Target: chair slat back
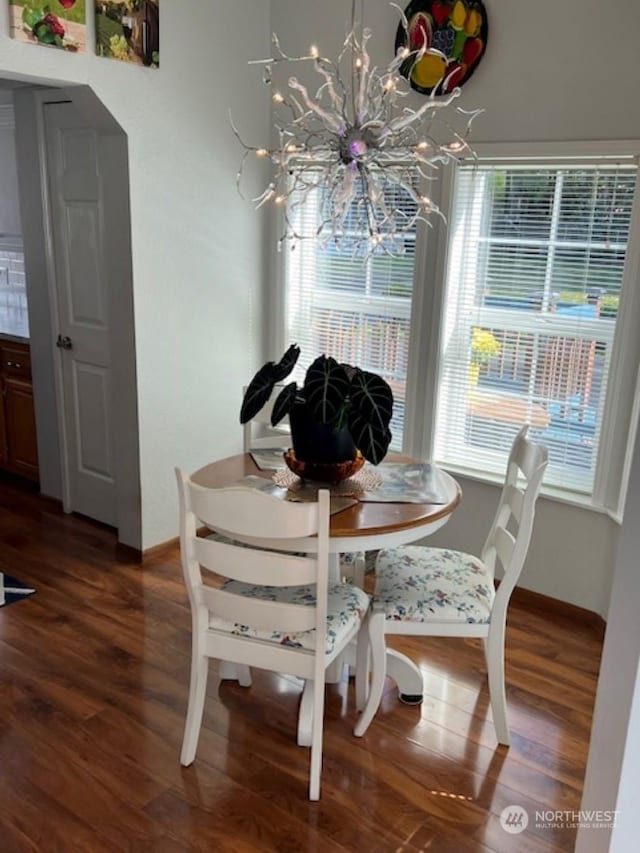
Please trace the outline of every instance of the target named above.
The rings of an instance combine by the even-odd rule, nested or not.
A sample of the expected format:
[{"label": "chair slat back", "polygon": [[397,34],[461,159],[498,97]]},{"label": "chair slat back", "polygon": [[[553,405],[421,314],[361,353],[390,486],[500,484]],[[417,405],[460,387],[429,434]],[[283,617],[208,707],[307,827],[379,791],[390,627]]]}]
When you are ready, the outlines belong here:
[{"label": "chair slat back", "polygon": [[496,515],[482,552],[482,560],[494,572],[497,558],[505,571],[500,587],[502,596],[508,596],[519,578],[530,542],[535,512],[535,506],[548,460],[548,452],[545,446],[531,441],[527,436],[529,426],[525,424],[515,438],[508,460],[506,477]]},{"label": "chair slat back", "polygon": [[524,494],[522,490],[510,483],[506,483],[505,488],[504,503],[507,509],[507,515],[510,513],[518,524],[521,523],[524,505]]},{"label": "chair slat back", "polygon": [[291,603],[284,603],[254,599],[217,589],[206,588],[204,599],[211,615],[231,622],[261,630],[272,631],[286,631],[290,633],[308,631],[316,628],[316,608],[312,605],[302,605]]},{"label": "chair slat back", "polygon": [[[316,630],[316,653],[324,657],[327,605],[329,520],[329,491],[320,489],[317,502],[294,503],[245,487],[210,489],[195,484],[176,468],[180,502],[180,536],[182,565],[192,610],[204,610],[225,620],[260,629],[290,632]],[[202,567],[231,579],[254,585],[274,587],[315,584],[315,604],[295,604],[254,598],[204,585],[201,572]],[[317,554],[307,557],[285,554],[268,549],[271,539],[301,538],[310,536],[317,537]],[[197,530],[200,523],[233,535],[259,538],[265,547],[247,547],[198,537]]]},{"label": "chair slat back", "polygon": [[188,482],[189,503],[188,507],[203,524],[215,530],[223,530],[232,536],[236,534],[259,538],[300,538],[314,535],[318,529],[317,506],[313,503],[285,501],[271,495],[246,486],[234,486],[218,489],[207,488]]},{"label": "chair slat back", "polygon": [[[286,449],[291,446],[291,437],[288,415],[275,428],[271,424],[271,416],[275,401],[283,386],[276,385],[268,401],[251,421],[243,425],[243,450],[246,454],[252,449],[279,447]],[[246,391],[246,385],[243,389],[243,396]]]},{"label": "chair slat back", "polygon": [[194,556],[202,567],[231,579],[252,584],[265,584],[264,578],[269,577],[269,585],[278,587],[310,584],[315,583],[317,572],[317,560],[312,557],[304,557],[267,551],[260,549],[246,548],[242,560],[238,560],[238,546],[198,537],[193,540],[193,550]]},{"label": "chair slat back", "polygon": [[497,527],[495,533],[493,544],[496,552],[496,555],[500,560],[503,566],[509,566],[513,556],[516,542],[516,538],[509,531],[502,527]]}]

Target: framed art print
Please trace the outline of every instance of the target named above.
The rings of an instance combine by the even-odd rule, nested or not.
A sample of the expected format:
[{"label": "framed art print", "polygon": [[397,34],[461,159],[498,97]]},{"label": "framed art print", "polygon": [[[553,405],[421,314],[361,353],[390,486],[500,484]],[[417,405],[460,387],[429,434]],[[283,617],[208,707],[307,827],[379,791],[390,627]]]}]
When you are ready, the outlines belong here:
[{"label": "framed art print", "polygon": [[85,0],[9,0],[10,22],[10,34],[15,39],[22,42],[42,45],[73,52],[86,52],[86,15]]},{"label": "framed art print", "polygon": [[101,56],[112,58],[121,61],[155,68],[159,67],[159,0],[94,0],[95,6],[96,34],[96,53]]}]

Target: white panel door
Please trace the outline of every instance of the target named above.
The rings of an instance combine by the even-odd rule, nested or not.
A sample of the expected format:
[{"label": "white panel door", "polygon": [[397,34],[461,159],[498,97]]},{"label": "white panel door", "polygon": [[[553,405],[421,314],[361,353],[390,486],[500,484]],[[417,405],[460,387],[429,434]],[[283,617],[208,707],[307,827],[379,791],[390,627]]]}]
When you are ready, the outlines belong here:
[{"label": "white panel door", "polygon": [[117,514],[114,456],[109,303],[104,258],[104,216],[99,157],[99,138],[95,130],[87,126],[72,103],[44,104],[44,113],[49,199],[55,275],[58,350],[60,361],[62,407],[63,465],[65,470],[64,508],[116,526]]}]

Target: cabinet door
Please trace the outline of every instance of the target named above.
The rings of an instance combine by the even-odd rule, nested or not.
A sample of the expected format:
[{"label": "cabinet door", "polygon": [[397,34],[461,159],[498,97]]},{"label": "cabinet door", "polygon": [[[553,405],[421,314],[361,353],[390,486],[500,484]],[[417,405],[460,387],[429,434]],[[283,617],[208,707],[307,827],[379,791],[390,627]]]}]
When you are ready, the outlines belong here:
[{"label": "cabinet door", "polygon": [[0,368],[5,376],[25,379],[29,380],[31,377],[30,352],[29,347],[18,344],[3,344],[1,348],[1,364]]},{"label": "cabinet door", "polygon": [[5,377],[4,381],[6,441],[7,447],[7,467],[19,474],[37,480],[38,476],[38,466],[36,432],[32,388],[31,383],[10,377]]}]

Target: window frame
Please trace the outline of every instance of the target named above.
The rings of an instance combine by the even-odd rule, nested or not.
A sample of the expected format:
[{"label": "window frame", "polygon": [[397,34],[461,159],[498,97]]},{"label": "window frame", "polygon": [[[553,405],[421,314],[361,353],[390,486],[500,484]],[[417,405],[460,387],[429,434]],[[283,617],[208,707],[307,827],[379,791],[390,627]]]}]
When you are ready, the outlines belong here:
[{"label": "window frame", "polygon": [[[640,337],[635,332],[640,310],[640,167],[636,176],[635,193],[616,329],[611,354],[610,377],[592,493],[585,495],[542,484],[542,494],[565,503],[606,513],[616,521],[621,520],[629,472],[629,462],[640,402],[637,397],[640,392]],[[484,164],[501,165],[586,165],[606,160],[637,163],[640,159],[640,139],[631,141],[516,143],[487,143],[474,145],[477,162]],[[419,451],[424,458],[431,458],[434,446],[437,398],[436,382],[440,372],[439,356],[444,317],[445,296],[450,236],[446,225],[439,229],[443,248],[436,260],[436,292],[431,317],[422,316],[422,322],[416,325],[416,336],[429,338],[428,357],[431,368],[432,403],[422,409],[425,436],[421,447],[414,445],[408,452]],[[440,205],[451,222],[457,169],[453,165],[443,175]],[[502,482],[499,476],[458,465],[449,466],[449,470],[473,480],[495,483]]]}]

